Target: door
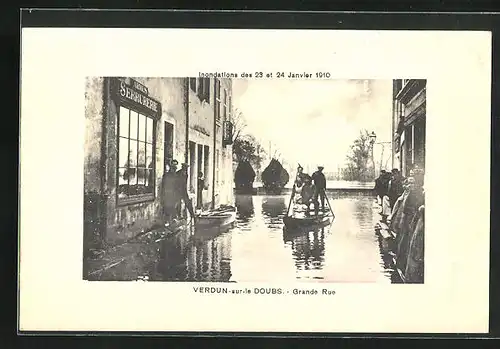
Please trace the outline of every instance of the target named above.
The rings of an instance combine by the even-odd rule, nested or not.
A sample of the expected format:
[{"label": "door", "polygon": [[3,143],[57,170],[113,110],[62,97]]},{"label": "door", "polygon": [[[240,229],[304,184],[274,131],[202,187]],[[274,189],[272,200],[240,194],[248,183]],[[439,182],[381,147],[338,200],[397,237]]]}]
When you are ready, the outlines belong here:
[{"label": "door", "polygon": [[166,122],[164,124],[164,172],[167,172],[169,170],[171,161],[173,160],[173,144],[174,130],[174,126],[172,123]]},{"label": "door", "polygon": [[197,188],[196,186],[197,194],[197,207],[202,209],[203,205],[203,189],[204,185],[201,180],[204,176],[205,174],[203,171],[203,145],[199,144],[197,146]]}]

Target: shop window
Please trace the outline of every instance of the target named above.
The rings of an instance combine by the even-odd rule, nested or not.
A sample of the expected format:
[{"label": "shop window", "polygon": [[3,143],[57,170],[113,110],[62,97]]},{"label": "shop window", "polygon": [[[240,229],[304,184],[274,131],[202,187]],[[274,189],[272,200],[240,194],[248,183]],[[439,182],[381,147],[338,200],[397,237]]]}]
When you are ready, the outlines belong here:
[{"label": "shop window", "polygon": [[414,127],[414,137],[415,159],[414,163],[421,168],[425,168],[425,117],[421,117],[415,122]]},{"label": "shop window", "polygon": [[139,198],[143,196],[154,196],[155,178],[155,153],[154,140],[155,122],[152,118],[122,106],[119,112],[119,122],[118,126],[119,130],[118,141],[118,199]]},{"label": "shop window", "polygon": [[414,159],[414,136],[413,125],[412,125],[405,129],[405,133],[406,155],[406,166],[408,170],[409,171],[412,167],[413,169]]},{"label": "shop window", "polygon": [[201,101],[205,100],[208,103],[210,103],[210,78],[198,78],[197,90],[197,94],[198,96]]}]

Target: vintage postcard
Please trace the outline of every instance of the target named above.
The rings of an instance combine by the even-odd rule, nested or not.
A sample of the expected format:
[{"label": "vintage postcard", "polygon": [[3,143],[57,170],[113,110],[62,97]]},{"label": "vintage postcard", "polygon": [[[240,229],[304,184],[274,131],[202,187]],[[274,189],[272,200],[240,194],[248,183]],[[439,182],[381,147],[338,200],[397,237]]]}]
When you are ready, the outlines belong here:
[{"label": "vintage postcard", "polygon": [[[487,32],[430,32],[211,30],[69,29],[24,29],[22,34],[21,149],[20,330],[124,331],[405,332],[444,333],[488,332],[490,103],[491,35]],[[465,194],[460,184],[474,182],[474,190]]]}]

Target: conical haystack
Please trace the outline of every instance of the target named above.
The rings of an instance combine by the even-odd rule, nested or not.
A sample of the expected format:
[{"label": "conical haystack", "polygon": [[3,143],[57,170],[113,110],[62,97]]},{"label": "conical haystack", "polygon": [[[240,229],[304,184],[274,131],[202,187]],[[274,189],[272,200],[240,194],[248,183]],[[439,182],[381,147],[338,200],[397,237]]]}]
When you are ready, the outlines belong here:
[{"label": "conical haystack", "polygon": [[236,190],[242,193],[246,192],[251,193],[253,189],[253,183],[255,179],[256,174],[251,165],[248,161],[243,160],[239,162],[234,175],[234,179]]},{"label": "conical haystack", "polygon": [[289,174],[279,161],[273,158],[269,164],[262,173],[262,181],[266,192],[271,193],[275,193],[279,194],[288,182],[289,180]]}]

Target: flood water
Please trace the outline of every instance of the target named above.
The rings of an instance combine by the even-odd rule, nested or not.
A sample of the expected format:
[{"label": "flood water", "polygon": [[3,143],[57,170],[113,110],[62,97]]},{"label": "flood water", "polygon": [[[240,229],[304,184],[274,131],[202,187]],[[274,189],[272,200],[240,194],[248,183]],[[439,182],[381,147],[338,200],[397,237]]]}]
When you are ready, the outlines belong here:
[{"label": "flood water", "polygon": [[188,231],[176,235],[162,242],[159,251],[159,257],[152,267],[149,280],[166,281],[276,282],[283,281],[322,282],[388,283],[395,282],[394,272],[387,267],[379,239],[375,233],[374,226],[379,217],[374,208],[373,196],[358,194],[345,194],[341,195],[329,194],[329,199],[333,207],[336,218],[330,226],[309,231],[284,233],[282,219],[288,207],[288,196],[236,196],[237,220],[234,226],[225,231]]}]

